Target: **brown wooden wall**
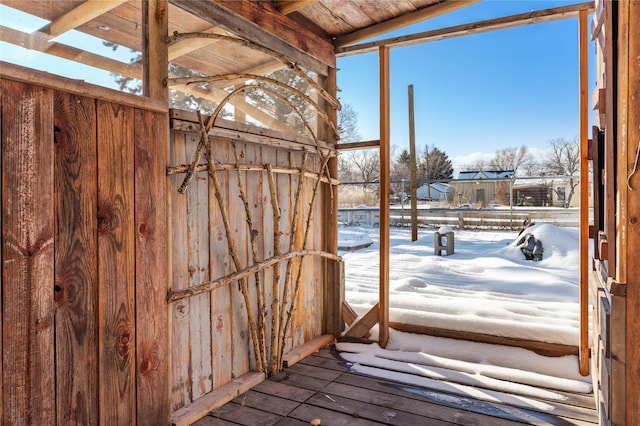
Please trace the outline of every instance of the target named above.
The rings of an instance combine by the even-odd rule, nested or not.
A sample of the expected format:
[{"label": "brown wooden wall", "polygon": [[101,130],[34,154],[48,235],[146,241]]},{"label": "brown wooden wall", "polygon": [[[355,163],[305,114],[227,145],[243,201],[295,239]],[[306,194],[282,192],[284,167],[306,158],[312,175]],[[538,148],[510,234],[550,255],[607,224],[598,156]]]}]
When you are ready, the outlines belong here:
[{"label": "brown wooden wall", "polygon": [[[212,291],[173,302],[171,307],[172,323],[172,409],[184,407],[211,391],[249,371],[255,371],[256,365],[250,335],[245,302],[238,283],[234,281]],[[257,233],[257,260],[261,262],[274,256],[274,218],[265,163],[281,171],[274,173],[280,210],[281,253],[289,253],[296,195],[302,158],[302,150],[210,136],[216,165],[228,169],[215,171],[220,182],[224,207],[232,228],[232,238],[236,243],[242,269],[255,264],[252,253],[247,215],[240,196],[237,166],[258,166],[241,170],[242,187],[248,199],[253,232]],[[178,290],[217,280],[238,270],[231,259],[221,213],[207,169],[197,173],[184,195],[177,191],[185,177],[184,173],[169,175],[168,182],[171,252],[171,289]],[[302,280],[285,352],[322,334],[323,305],[324,259],[308,256],[303,259]],[[169,160],[170,167],[191,163],[201,134],[172,130]],[[297,249],[302,248],[303,235],[316,178],[305,176],[298,220]],[[321,198],[319,194],[313,203],[312,220],[307,249],[322,250],[323,240]],[[259,272],[259,279],[264,287],[264,303],[266,307],[267,343],[269,348],[273,278],[272,267]],[[320,155],[310,154],[305,169],[318,173],[321,165]],[[253,313],[257,311],[255,277],[251,275],[248,280]],[[285,276],[287,261],[280,264],[281,280]],[[205,163],[204,155],[200,163]]]},{"label": "brown wooden wall", "polygon": [[1,79],[2,247],[2,337],[2,382],[1,415],[3,424],[167,424],[169,417],[167,281],[165,162],[168,115]]},{"label": "brown wooden wall", "polygon": [[640,18],[640,2],[636,0],[623,0],[616,2],[597,0],[592,30],[596,43],[597,84],[593,105],[598,112],[592,140],[592,152],[594,176],[594,270],[592,282],[593,324],[592,365],[596,396],[602,425],[640,425],[640,346],[637,341],[640,328],[640,264],[638,260],[638,248],[640,244],[640,207],[638,165],[640,134],[640,31],[637,23]]}]

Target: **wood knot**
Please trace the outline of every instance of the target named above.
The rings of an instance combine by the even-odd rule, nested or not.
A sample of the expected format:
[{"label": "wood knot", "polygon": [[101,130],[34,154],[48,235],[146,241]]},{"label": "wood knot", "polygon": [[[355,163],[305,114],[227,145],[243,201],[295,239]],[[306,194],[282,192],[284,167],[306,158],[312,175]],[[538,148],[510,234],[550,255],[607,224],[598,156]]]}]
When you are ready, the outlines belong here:
[{"label": "wood knot", "polygon": [[143,236],[146,235],[148,229],[146,223],[143,222],[142,221],[138,227],[138,230],[139,234]]},{"label": "wood knot", "polygon": [[66,293],[65,288],[61,281],[60,280],[56,280],[54,284],[54,300],[57,304],[61,305],[62,304],[66,301]]},{"label": "wood knot", "polygon": [[98,232],[102,235],[110,230],[111,213],[109,209],[103,207],[98,210],[97,221]]},{"label": "wood knot", "polygon": [[630,219],[630,223],[632,224],[636,224],[637,222],[637,218],[635,217],[631,217]]}]

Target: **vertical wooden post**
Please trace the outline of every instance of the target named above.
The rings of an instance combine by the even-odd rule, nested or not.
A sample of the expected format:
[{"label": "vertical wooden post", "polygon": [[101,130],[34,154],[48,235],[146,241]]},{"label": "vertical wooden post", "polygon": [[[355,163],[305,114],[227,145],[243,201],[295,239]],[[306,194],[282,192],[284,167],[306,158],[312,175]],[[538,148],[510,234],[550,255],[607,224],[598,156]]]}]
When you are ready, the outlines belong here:
[{"label": "vertical wooden post", "polygon": [[136,109],[135,114],[134,154],[135,212],[135,232],[136,331],[136,390],[137,404],[136,408],[138,424],[168,424],[170,416],[169,367],[169,349],[168,307],[165,299],[168,285],[166,241],[168,237],[166,208],[165,173],[166,159],[164,155],[168,135],[167,128],[157,124],[166,122],[166,115]]},{"label": "vertical wooden post", "polygon": [[626,286],[626,345],[625,352],[626,366],[626,390],[625,395],[626,425],[638,425],[640,420],[640,348],[637,343],[640,320],[640,262],[637,251],[640,244],[640,170],[638,164],[638,157],[640,153],[640,101],[638,97],[640,93],[640,30],[637,23],[640,18],[640,2],[626,0],[618,2],[620,24],[618,29],[619,39],[619,72],[627,74],[618,80],[618,118],[619,128],[618,137],[620,142],[619,149],[627,152],[620,157],[626,157],[626,162],[619,161],[619,167],[624,175],[624,180],[618,181],[619,191],[626,193],[626,212],[621,212],[619,220],[625,223],[627,231],[625,252],[620,251],[619,262],[625,262],[627,275],[625,282]]},{"label": "vertical wooden post", "polygon": [[416,241],[418,237],[417,222],[417,193],[416,170],[416,158],[415,135],[414,104],[414,86],[409,84],[408,89],[409,128],[410,160],[410,183],[411,205],[411,229],[412,233],[411,240]]},{"label": "vertical wooden post", "polygon": [[588,189],[589,185],[588,178],[588,83],[587,24],[588,11],[582,9],[579,13],[579,59],[580,63],[579,94],[579,109],[580,149],[580,237],[579,241],[580,261],[580,289],[579,293],[580,309],[580,321],[579,356],[580,374],[585,376],[589,374],[589,301],[588,297],[589,285],[589,266],[588,249],[589,237],[588,232],[589,210]]},{"label": "vertical wooden post", "polygon": [[166,38],[168,34],[168,0],[143,0],[143,14],[144,36],[143,55],[144,59],[143,90],[144,95],[153,99],[164,101],[168,108],[169,93],[166,80],[168,76],[168,47],[166,42]]},{"label": "vertical wooden post", "polygon": [[386,347],[389,336],[389,315],[389,228],[390,224],[389,211],[390,171],[390,97],[389,46],[381,46],[379,49],[380,85],[380,202],[380,223],[379,227],[380,241],[379,290],[379,343],[382,348]]},{"label": "vertical wooden post", "polygon": [[[342,306],[344,299],[344,270],[342,265],[330,260],[326,260],[324,290],[323,325],[324,333],[330,333],[337,337],[343,332]],[[337,254],[338,236],[338,205],[337,192],[333,186],[327,183],[324,187],[322,194],[323,235],[324,239],[323,246],[325,251]],[[325,80],[325,89],[335,98],[337,91],[337,69],[329,68],[328,76]],[[335,135],[331,131],[327,131],[327,126],[320,126],[321,120],[317,120],[319,124],[319,135],[323,135],[329,143],[336,143]],[[332,157],[328,163],[329,170],[332,177],[337,177],[337,157]],[[327,107],[327,113],[331,121],[335,124],[337,123],[337,110]]]}]

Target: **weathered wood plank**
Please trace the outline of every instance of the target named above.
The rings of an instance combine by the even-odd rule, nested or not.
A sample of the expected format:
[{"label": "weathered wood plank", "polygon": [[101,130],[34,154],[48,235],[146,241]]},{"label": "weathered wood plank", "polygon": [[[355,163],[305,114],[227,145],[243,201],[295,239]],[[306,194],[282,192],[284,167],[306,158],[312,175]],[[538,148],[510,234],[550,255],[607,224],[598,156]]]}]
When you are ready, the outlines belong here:
[{"label": "weathered wood plank", "polygon": [[[172,364],[171,403],[173,411],[191,402],[191,388],[189,372],[190,362],[189,327],[191,304],[190,299],[182,299],[172,304],[171,309],[172,321],[171,356]],[[188,240],[186,217],[187,213],[187,194],[178,194],[177,190],[180,186],[184,177],[180,175],[174,175],[167,178],[167,196],[169,200],[169,224],[171,231],[171,239],[172,249],[170,253],[170,259],[172,272],[170,285],[172,290],[179,290],[189,287]],[[189,161],[186,154],[186,134],[172,131],[169,150],[169,164],[175,164]]]},{"label": "weathered wood plank", "polygon": [[234,424],[238,424],[248,426],[271,426],[277,424],[282,416],[239,404],[230,403],[219,408],[212,412],[210,416],[213,419],[221,419],[225,421],[230,421]]},{"label": "weathered wood plank", "polygon": [[221,406],[230,401],[259,383],[265,380],[265,374],[254,372],[245,374],[233,381],[213,391],[187,407],[182,408],[174,412],[172,416],[172,424],[176,426],[188,425],[205,416],[207,412],[211,411]]},{"label": "weathered wood plank", "polygon": [[83,3],[61,16],[54,20],[41,30],[54,37],[76,28],[89,21],[103,14],[127,1],[125,0],[114,0],[110,2],[88,1]]},{"label": "weathered wood plank", "polygon": [[[627,263],[627,305],[626,334],[627,352],[626,356],[627,370],[626,393],[626,424],[640,423],[640,355],[640,345],[636,344],[640,320],[640,261],[638,261],[637,250],[640,245],[640,225],[637,220],[640,215],[640,197],[636,194],[629,193],[628,200],[628,215],[629,221],[626,259],[621,259],[621,262]],[[636,175],[640,172],[636,169],[640,146],[640,109],[638,105],[640,89],[640,30],[637,23],[640,18],[640,5],[638,1],[621,2],[621,7],[628,8],[626,25],[628,25],[628,65],[622,64],[628,68],[627,109],[626,127],[628,140],[627,174],[633,182],[632,186],[636,191],[640,186],[640,178]]]},{"label": "weathered wood plank", "polygon": [[454,2],[442,2],[427,6],[412,12],[403,14],[395,18],[384,21],[364,28],[342,36],[336,39],[335,46],[342,47],[353,44],[357,42],[375,37],[415,23],[434,18],[441,15],[452,12],[458,9],[463,8],[479,1],[480,0],[462,0]]},{"label": "weathered wood plank", "polygon": [[[415,407],[413,412],[422,412],[417,410],[426,410],[423,414],[443,420],[456,418],[460,424],[469,424],[490,425],[509,424],[513,421],[521,421],[525,419],[536,419],[541,424],[567,424],[567,421],[553,421],[555,414],[543,413],[539,414],[531,410],[518,408],[496,403],[481,401],[458,395],[452,396],[440,390],[421,388],[353,374],[342,374],[336,379],[336,383],[326,387],[327,392],[335,384],[335,392],[346,391],[336,384],[345,384],[365,389],[369,392],[376,391],[384,394],[401,396],[408,398],[409,402],[395,402],[393,406],[402,407]],[[593,410],[576,409],[583,414],[589,413],[593,420]],[[420,401],[420,404],[413,403],[409,400]],[[565,408],[563,414],[568,413]],[[356,391],[350,391],[352,395]]]},{"label": "weathered wood plank", "polygon": [[[255,368],[255,359],[247,314],[247,307],[239,284],[230,286],[231,296],[232,329],[231,333],[233,352],[233,376],[237,377]],[[236,245],[241,269],[247,265],[247,254],[248,246],[246,216],[242,205],[238,183],[238,176],[236,171],[232,171],[227,174],[228,184],[228,191],[225,197],[225,203],[231,228],[231,233],[230,237]],[[234,152],[230,143],[224,141],[215,145],[215,150],[220,152],[221,158],[227,158],[228,162],[235,162]],[[232,261],[230,267],[232,271],[237,271],[236,267]],[[240,157],[242,146],[236,147]]]},{"label": "weathered wood plank", "polygon": [[133,140],[134,112],[132,108],[98,100],[97,108],[98,126],[98,269],[99,291],[99,342],[100,424],[131,424],[136,422],[135,371],[135,251],[134,228],[134,151]]},{"label": "weathered wood plank", "polygon": [[[185,220],[187,224],[187,239],[188,261],[189,287],[194,286],[206,281],[209,277],[209,216],[210,209],[208,195],[209,180],[207,172],[197,172],[194,177],[190,186],[186,192],[187,202],[187,208]],[[211,296],[208,292],[191,298],[190,305],[189,335],[190,355],[190,369],[192,402],[196,400],[212,390],[212,371]],[[192,159],[195,155],[197,146],[200,140],[200,134],[192,133],[186,136],[186,148],[187,158]]]},{"label": "weathered wood plank", "polygon": [[[322,423],[334,426],[370,426],[373,424],[371,420],[358,417],[357,413],[353,412],[338,412],[331,409],[316,406],[308,404],[302,404],[290,414],[292,418],[306,422],[308,424],[315,419],[320,419]],[[384,424],[384,419],[381,419],[379,423]]]},{"label": "weathered wood plank", "polygon": [[[455,423],[432,417],[430,411],[425,412],[423,404],[415,404],[415,400],[406,400],[396,397],[390,397],[383,393],[378,393],[364,389],[331,383],[326,391],[316,394],[308,400],[306,404],[353,416],[354,418],[378,422],[383,424],[402,425],[415,424],[413,425],[425,424],[437,426],[454,425]],[[346,391],[346,393],[337,393],[341,391]]]},{"label": "weathered wood plank", "polygon": [[244,38],[260,45],[267,46],[289,58],[294,62],[314,72],[325,75],[327,71],[327,66],[335,66],[335,58],[333,45],[330,40],[325,40],[313,33],[308,29],[283,15],[278,12],[271,5],[253,2],[194,2],[182,0],[170,0],[171,3],[197,16],[201,17],[211,24],[219,26],[237,34],[241,34]]},{"label": "weathered wood plank", "polygon": [[[126,105],[147,109],[160,112],[166,112],[167,108],[166,103],[140,96],[105,88],[92,84],[63,77],[5,62],[0,62],[3,77],[31,84],[36,84],[43,87],[58,89],[68,93],[111,101]],[[125,71],[130,65],[119,61],[113,60],[114,63],[118,63],[120,68],[111,67],[106,69],[120,74],[127,75],[132,73]],[[78,55],[82,51],[72,50],[69,54],[74,60],[78,60]],[[86,52],[82,52],[84,57],[89,54]],[[139,74],[137,72],[134,77],[139,78]],[[104,68],[103,65],[98,68]]]},{"label": "weathered wood plank", "polygon": [[[4,90],[0,90],[0,184],[3,180],[3,151],[4,153],[3,144],[4,146],[2,118],[1,113],[3,105],[3,96]],[[0,368],[0,390],[0,419],[4,419],[4,379],[3,368]],[[3,330],[4,312],[0,306],[0,363],[3,363],[3,349],[4,335]],[[2,208],[3,202],[3,192],[0,188],[0,238],[5,242],[3,230],[4,222],[4,209]],[[4,273],[2,265],[4,264],[4,259],[3,254],[4,242],[0,246],[0,295],[4,294],[3,291],[3,277]],[[0,79],[0,89],[2,86],[2,82]],[[2,303],[2,296],[0,296],[0,303]]]},{"label": "weathered wood plank", "polygon": [[[211,318],[212,348],[213,374],[213,388],[215,389],[231,381],[234,373],[233,368],[234,353],[233,344],[233,307],[231,303],[234,284],[211,291]],[[215,198],[214,186],[210,182],[208,188],[209,210],[208,214],[209,220],[209,248],[210,252],[209,269],[209,276],[214,279],[223,276],[233,271],[224,228],[220,215],[218,204]],[[227,150],[217,149],[222,143],[216,138],[212,143],[214,147],[214,158],[216,162],[228,162]],[[228,197],[228,172],[217,171],[217,174],[224,197]]]},{"label": "weathered wood plank", "polygon": [[255,391],[270,395],[281,397],[301,403],[303,402],[313,395],[314,391],[312,390],[304,389],[286,384],[286,381],[280,382],[272,380],[266,380],[251,389]]},{"label": "weathered wood plank", "polygon": [[[97,172],[96,109],[94,100],[56,91],[55,98],[55,185],[56,257],[54,296],[56,303],[56,404],[58,424],[96,424],[98,420],[98,364],[95,355],[98,351],[98,302],[96,212]],[[80,370],[84,374],[74,374]]]},{"label": "weathered wood plank", "polygon": [[49,90],[13,82],[2,80],[2,228],[2,276],[3,342],[2,346],[3,412],[4,420],[18,424],[55,424],[55,391],[54,366],[54,306],[52,286],[54,282],[54,216],[53,93]]},{"label": "weathered wood plank", "polygon": [[366,53],[376,51],[380,46],[399,47],[469,35],[537,23],[548,22],[561,19],[565,19],[577,16],[580,10],[592,10],[594,6],[593,1],[536,11],[481,21],[407,35],[349,46],[335,48],[337,56],[341,56]]},{"label": "weathered wood plank", "polygon": [[349,337],[362,338],[366,337],[369,333],[369,331],[378,321],[380,313],[380,308],[378,302],[363,316],[358,318],[345,333],[345,337]]},{"label": "weathered wood plank", "polygon": [[[274,215],[269,186],[267,172],[262,173],[263,183],[261,193],[261,203],[263,211],[262,218],[262,224],[261,241],[263,248],[263,259],[269,258],[274,256]],[[273,319],[272,305],[274,294],[274,278],[273,274],[274,268],[279,268],[280,264],[267,269],[263,272],[264,288],[264,296],[266,311],[266,334],[267,357],[270,362]],[[276,156],[275,149],[271,147],[261,146],[261,163],[264,165],[269,164],[275,166],[276,160]]]},{"label": "weathered wood plank", "polygon": [[[280,208],[280,227],[281,233],[280,238],[281,249],[284,254],[289,251],[292,235],[293,208],[295,195],[295,188],[293,179],[293,175],[284,176],[279,174],[275,177],[278,197],[278,204]],[[291,161],[289,152],[282,150],[277,150],[275,160],[277,166],[290,167],[297,167],[296,163]],[[287,303],[284,299],[284,284],[287,266],[287,262],[281,262],[280,282],[281,281],[279,298],[280,304]],[[287,336],[285,343],[285,347],[280,349],[281,353],[285,353],[291,349],[290,339]],[[291,258],[288,262],[295,262]]]},{"label": "weathered wood plank", "polygon": [[136,287],[136,367],[137,405],[136,410],[138,424],[168,424],[170,415],[169,383],[168,314],[165,298],[167,290],[167,254],[166,249],[167,231],[165,173],[166,160],[164,155],[168,141],[167,115],[139,110],[135,111],[135,156],[134,161],[135,177]]},{"label": "weathered wood plank", "polygon": [[[270,202],[262,204],[263,182],[263,171],[248,171],[243,173],[243,178],[245,185],[245,192],[251,217],[252,229],[247,229],[247,242],[248,246],[247,265],[252,265],[264,259],[264,248],[262,234],[271,232],[272,228],[263,228],[263,208],[269,208]],[[264,339],[261,343],[265,348],[270,337],[266,312],[267,306],[265,302],[265,276],[272,277],[271,270],[267,269],[254,274],[249,281],[249,289],[254,295],[253,311]],[[245,164],[255,166],[262,166],[261,146],[253,144],[244,144],[244,159],[240,159]],[[254,239],[256,254],[254,255],[250,240]],[[258,308],[258,293],[262,306]],[[259,287],[256,282],[257,275]],[[260,312],[265,314],[260,317]]]},{"label": "weathered wood plank", "polygon": [[168,0],[144,0],[142,4],[143,35],[144,39],[143,48],[144,68],[142,82],[144,96],[163,102],[168,106],[169,96],[169,90],[165,82],[168,75],[168,50],[166,44],[166,37],[168,33],[169,11]]},{"label": "weathered wood plank", "polygon": [[386,347],[389,336],[389,250],[390,246],[389,239],[389,227],[390,215],[389,211],[390,177],[390,55],[388,46],[383,46],[379,48],[380,120],[380,180],[379,191],[380,195],[379,256],[379,298],[378,305],[379,343],[382,348]]},{"label": "weathered wood plank", "polygon": [[285,368],[289,367],[318,350],[320,348],[334,341],[334,335],[321,335],[298,346],[283,356],[283,363]]},{"label": "weathered wood plank", "polygon": [[263,410],[263,412],[272,413],[281,416],[285,416],[299,405],[299,402],[293,401],[286,398],[267,394],[252,390],[249,391],[239,396],[233,400],[233,403],[245,407],[249,407]]}]

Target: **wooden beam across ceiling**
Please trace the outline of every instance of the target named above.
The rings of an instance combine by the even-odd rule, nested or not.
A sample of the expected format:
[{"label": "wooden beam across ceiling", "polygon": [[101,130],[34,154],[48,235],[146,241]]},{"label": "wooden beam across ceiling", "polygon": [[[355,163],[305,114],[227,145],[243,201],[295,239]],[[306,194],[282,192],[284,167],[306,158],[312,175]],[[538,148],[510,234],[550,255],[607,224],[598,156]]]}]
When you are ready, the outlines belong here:
[{"label": "wooden beam across ceiling", "polygon": [[320,39],[317,35],[306,28],[289,19],[266,2],[234,1],[223,2],[219,0],[214,1],[168,0],[174,5],[190,13],[203,19],[213,25],[218,25],[224,29],[249,41],[276,51],[303,67],[321,75],[327,75],[328,67],[335,67],[334,47],[330,40]]},{"label": "wooden beam across ceiling", "polygon": [[372,38],[425,20],[434,18],[441,15],[446,14],[478,2],[481,0],[446,0],[430,6],[427,6],[413,12],[408,13],[350,33],[337,38],[333,44],[338,48],[342,48],[360,41]]},{"label": "wooden beam across ceiling", "polygon": [[474,34],[509,28],[570,18],[577,17],[581,10],[593,11],[595,6],[593,1],[535,11],[493,19],[428,31],[405,36],[395,37],[356,45],[337,48],[336,53],[337,57],[374,52],[381,46],[400,47]]},{"label": "wooden beam across ceiling", "polygon": [[105,13],[126,2],[128,0],[112,0],[108,1],[100,0],[88,0],[61,16],[55,19],[48,25],[39,31],[46,33],[51,37],[55,37],[80,26]]},{"label": "wooden beam across ceiling", "polygon": [[276,8],[283,14],[289,14],[300,9],[304,7],[318,2],[320,0],[278,0],[276,3]]}]

